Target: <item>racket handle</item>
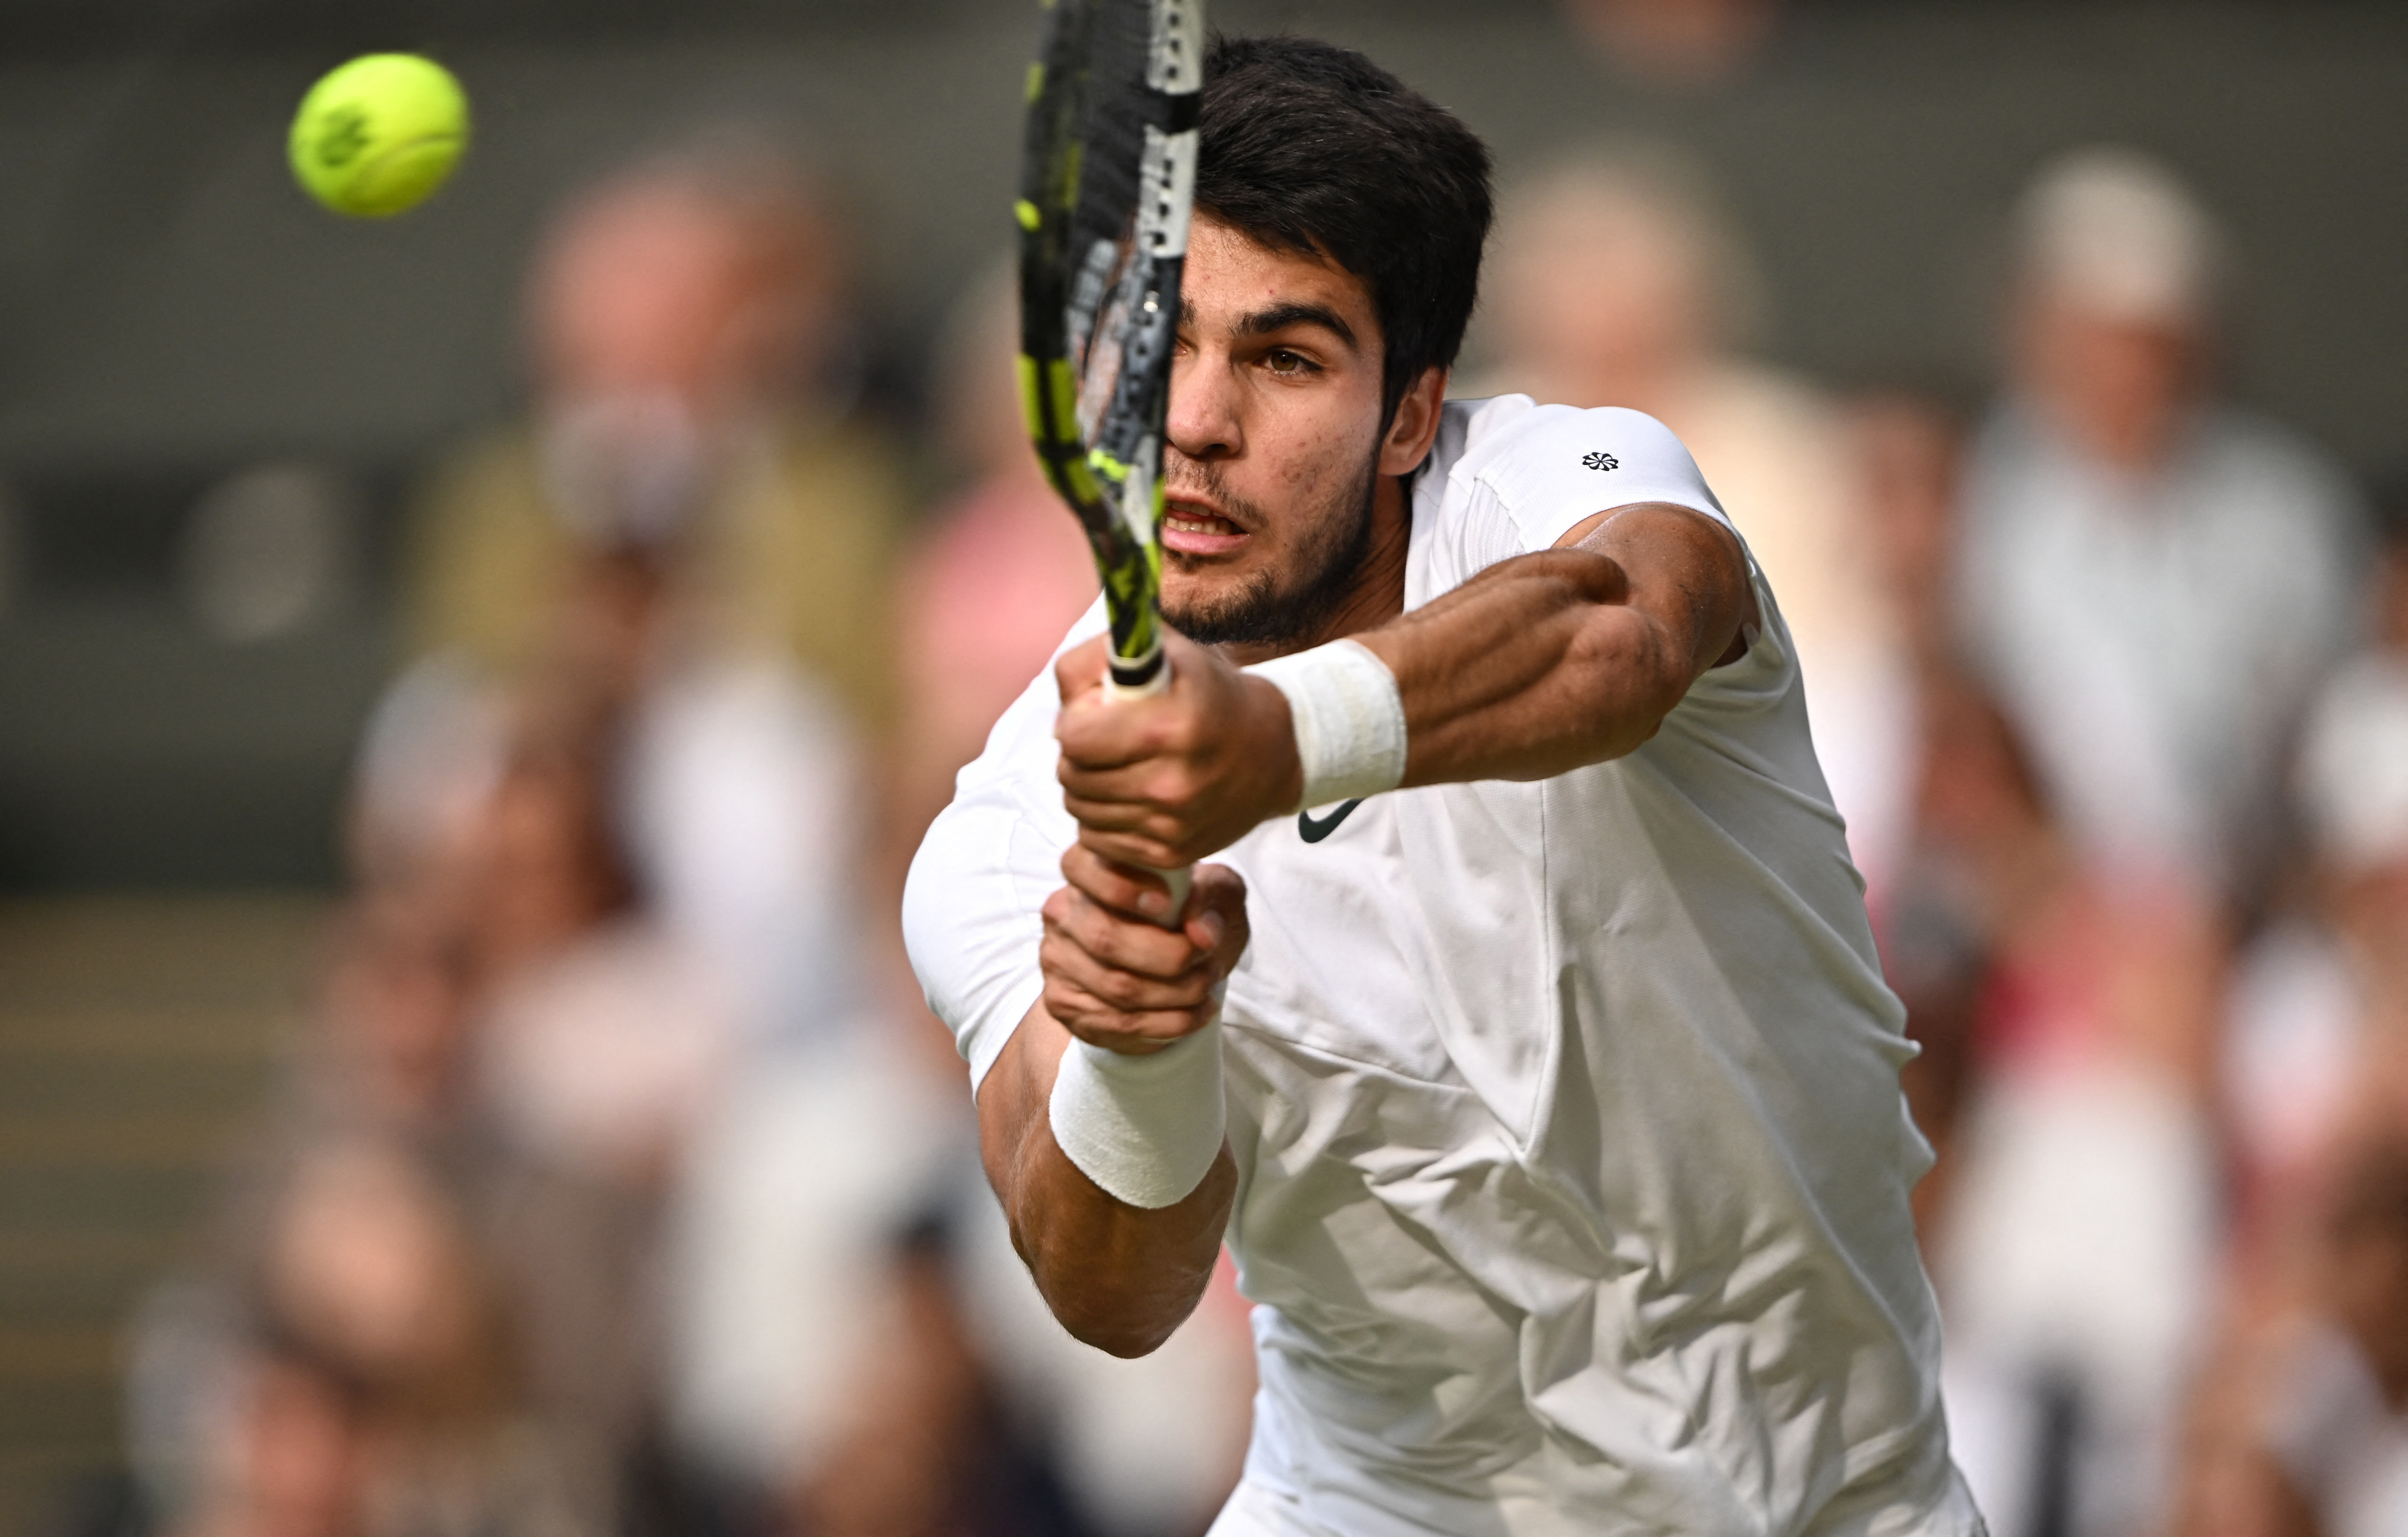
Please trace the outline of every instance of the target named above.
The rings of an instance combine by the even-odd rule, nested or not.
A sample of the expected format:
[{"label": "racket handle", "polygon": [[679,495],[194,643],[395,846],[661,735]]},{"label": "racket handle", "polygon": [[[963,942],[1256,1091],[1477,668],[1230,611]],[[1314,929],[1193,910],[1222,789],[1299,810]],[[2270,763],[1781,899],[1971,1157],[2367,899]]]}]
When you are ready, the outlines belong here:
[{"label": "racket handle", "polygon": [[[1105,697],[1109,704],[1149,697],[1166,691],[1170,684],[1169,661],[1166,657],[1146,683],[1135,686],[1121,684],[1107,670],[1103,682]],[[1192,884],[1192,866],[1154,872],[1165,881],[1171,899],[1170,915],[1160,922],[1167,929],[1177,930],[1181,925]]]}]

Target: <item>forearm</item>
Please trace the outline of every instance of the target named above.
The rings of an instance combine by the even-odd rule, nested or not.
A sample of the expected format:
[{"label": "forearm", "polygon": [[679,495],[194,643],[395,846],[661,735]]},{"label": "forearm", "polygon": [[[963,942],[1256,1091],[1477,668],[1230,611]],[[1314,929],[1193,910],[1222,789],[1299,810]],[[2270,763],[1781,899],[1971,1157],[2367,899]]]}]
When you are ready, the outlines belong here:
[{"label": "forearm", "polygon": [[1615,562],[1589,552],[1546,551],[1500,563],[1450,594],[1380,629],[1357,636],[1395,675],[1407,722],[1406,786],[1488,778],[1536,779],[1628,752],[1649,738],[1692,680],[1688,659],[1671,633],[1627,602],[1627,577]]},{"label": "forearm", "polygon": [[1488,778],[1533,779],[1628,753],[1650,738],[1704,670],[1743,653],[1745,627],[1757,618],[1743,551],[1728,530],[1685,506],[1641,504],[1599,514],[1573,529],[1555,548],[1498,562],[1445,596],[1355,638],[1385,662],[1397,684],[1408,729],[1403,784],[1410,786]]},{"label": "forearm", "polygon": [[1737,537],[1722,523],[1684,505],[1641,504],[1601,512],[1570,531],[1556,548],[1499,562],[1436,602],[1335,643],[1262,661],[1244,671],[1172,635],[1172,688],[1141,706],[1105,706],[1096,696],[1104,648],[1095,642],[1060,662],[1066,705],[1056,723],[1065,805],[1081,825],[1080,843],[1101,859],[1149,868],[1175,868],[1227,847],[1264,820],[1307,806],[1397,788],[1493,778],[1537,779],[1627,753],[1646,742],[1706,669],[1743,654],[1756,612],[1749,564]]},{"label": "forearm", "polygon": [[1131,1205],[1103,1191],[1063,1153],[1054,1136],[1048,1109],[1058,1067],[1072,1038],[1039,1004],[1032,1009],[982,1084],[978,1102],[982,1158],[1009,1220],[1013,1241],[1054,1315],[1073,1335],[1115,1356],[1140,1356],[1155,1348],[1192,1313],[1214,1267],[1236,1191],[1236,1168],[1225,1146],[1197,1189],[1176,1203],[1153,1210]]}]

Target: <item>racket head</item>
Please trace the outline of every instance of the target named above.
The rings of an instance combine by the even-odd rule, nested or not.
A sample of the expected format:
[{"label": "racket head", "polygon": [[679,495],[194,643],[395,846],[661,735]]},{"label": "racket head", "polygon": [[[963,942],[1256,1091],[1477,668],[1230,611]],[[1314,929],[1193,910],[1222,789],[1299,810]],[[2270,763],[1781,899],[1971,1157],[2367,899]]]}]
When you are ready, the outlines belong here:
[{"label": "racket head", "polygon": [[1150,690],[1162,676],[1160,598],[1161,450],[1194,183],[1197,103],[1202,70],[1203,0],[1050,0],[1038,59],[1030,69],[1019,218],[1022,303],[1020,384],[1030,434],[1049,480],[1082,522],[1097,565],[1111,625],[1112,682],[1123,690]]}]

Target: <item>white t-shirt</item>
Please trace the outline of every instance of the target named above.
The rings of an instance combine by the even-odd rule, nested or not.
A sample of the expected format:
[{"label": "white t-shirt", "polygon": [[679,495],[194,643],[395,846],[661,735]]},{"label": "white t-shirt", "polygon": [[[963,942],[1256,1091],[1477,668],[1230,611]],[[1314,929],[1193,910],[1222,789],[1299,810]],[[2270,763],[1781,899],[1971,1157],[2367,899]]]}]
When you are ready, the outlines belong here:
[{"label": "white t-shirt", "polygon": [[[1786,629],[1758,576],[1764,630],[1743,659],[1708,674],[1635,753],[1532,784],[1484,780],[1373,796],[1313,843],[1292,817],[1266,822],[1218,856],[1246,878],[1253,943],[1230,979],[1224,1011],[1230,1142],[1241,1182],[1227,1238],[1254,1313],[1262,1384],[1243,1498],[1254,1528],[1367,1537],[1473,1533],[1977,1533],[1981,1525],[1950,1461],[1937,1389],[1938,1322],[1914,1245],[1906,1195],[1930,1160],[1899,1092],[1902,1011],[1882,980],[1856,877],[1814,758]],[[924,985],[980,1078],[1039,994],[1039,911],[1075,833],[1055,782],[1055,685],[1044,676],[1007,712],[919,853],[905,901],[906,933]],[[1724,516],[1676,438],[1641,413],[1546,406],[1514,396],[1450,406],[1414,496],[1405,605],[1419,607],[1499,560],[1545,548],[1596,510],[1657,500]]]}]

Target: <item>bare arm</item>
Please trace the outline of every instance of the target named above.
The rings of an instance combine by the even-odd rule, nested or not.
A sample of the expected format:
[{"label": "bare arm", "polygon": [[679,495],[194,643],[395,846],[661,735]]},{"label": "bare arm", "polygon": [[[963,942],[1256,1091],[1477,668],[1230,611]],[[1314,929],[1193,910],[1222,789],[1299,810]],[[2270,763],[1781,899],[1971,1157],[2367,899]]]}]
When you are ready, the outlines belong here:
[{"label": "bare arm", "polygon": [[[1126,1204],[1100,1189],[1055,1144],[1048,1111],[1057,1068],[1074,1035],[1119,1051],[1146,1052],[1201,1028],[1213,1013],[1211,991],[1244,947],[1243,885],[1225,867],[1200,866],[1188,922],[1182,932],[1167,932],[1139,910],[1141,896],[1160,896],[1159,883],[1113,869],[1075,846],[1064,861],[1073,880],[1046,904],[1045,994],[1026,1016],[980,1087],[978,1107],[982,1157],[1018,1249],[1052,1310],[1072,1335],[1117,1356],[1140,1356],[1157,1347],[1194,1309],[1213,1269],[1236,1190],[1236,1170],[1226,1145],[1197,1188],[1174,1205],[1151,1210]],[[1082,885],[1121,908],[1109,908]]]},{"label": "bare arm", "polygon": [[[1727,528],[1691,508],[1642,503],[1599,513],[1573,528],[1555,548],[1498,562],[1443,598],[1354,638],[1376,653],[1396,676],[1409,726],[1405,785],[1542,777],[1627,753],[1645,742],[1704,671],[1743,653],[1756,609],[1741,545]],[[1090,701],[1103,664],[1100,645],[1068,653],[1058,666],[1067,703],[1056,730],[1064,749],[1060,776],[1083,845],[1111,860],[1154,868],[1183,864],[1223,847],[1296,804],[1302,784],[1287,703],[1277,689],[1173,636],[1172,688],[1155,699],[1108,708]]]},{"label": "bare arm", "polygon": [[1754,620],[1754,603],[1738,541],[1726,529],[1688,508],[1643,504],[1596,516],[1572,530],[1555,548],[1498,563],[1450,593],[1356,639],[1382,658],[1397,677],[1408,721],[1407,786],[1488,778],[1536,779],[1627,753],[1647,740],[1703,672],[1743,652],[1742,627]]}]

